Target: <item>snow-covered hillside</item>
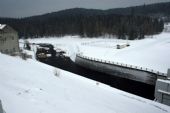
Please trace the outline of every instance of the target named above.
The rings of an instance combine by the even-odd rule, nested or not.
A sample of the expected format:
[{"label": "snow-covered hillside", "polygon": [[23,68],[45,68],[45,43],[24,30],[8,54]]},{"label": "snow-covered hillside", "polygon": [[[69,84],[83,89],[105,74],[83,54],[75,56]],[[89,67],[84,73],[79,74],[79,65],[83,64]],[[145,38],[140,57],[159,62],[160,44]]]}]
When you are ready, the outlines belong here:
[{"label": "snow-covered hillside", "polygon": [[[79,76],[68,72],[63,71],[39,62],[32,60],[23,60],[19,58],[11,57],[6,55],[0,54],[0,98],[2,101],[3,107],[6,113],[170,113],[170,107],[165,105],[160,104],[153,101],[149,100],[130,94],[124,92],[110,87],[100,83],[96,83],[96,82]],[[57,71],[58,76],[54,76]]]}]

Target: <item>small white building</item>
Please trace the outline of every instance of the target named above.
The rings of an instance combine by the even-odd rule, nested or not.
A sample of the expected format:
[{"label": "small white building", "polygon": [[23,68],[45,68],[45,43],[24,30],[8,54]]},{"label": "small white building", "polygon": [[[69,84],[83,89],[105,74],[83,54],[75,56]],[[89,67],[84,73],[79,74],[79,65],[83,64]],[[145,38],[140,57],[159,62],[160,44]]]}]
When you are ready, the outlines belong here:
[{"label": "small white building", "polygon": [[13,28],[9,26],[4,24],[0,24],[0,52],[7,54],[11,54],[17,52],[19,52],[19,45],[18,34]]},{"label": "small white building", "polygon": [[164,32],[169,32],[170,34],[170,23],[168,23],[164,25]]}]

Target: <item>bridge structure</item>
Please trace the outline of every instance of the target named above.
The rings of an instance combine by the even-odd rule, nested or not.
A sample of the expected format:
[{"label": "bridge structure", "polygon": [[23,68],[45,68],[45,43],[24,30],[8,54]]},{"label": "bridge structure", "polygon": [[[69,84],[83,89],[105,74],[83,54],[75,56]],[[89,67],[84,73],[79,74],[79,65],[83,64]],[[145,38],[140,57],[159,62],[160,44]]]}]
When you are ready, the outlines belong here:
[{"label": "bridge structure", "polygon": [[167,74],[166,73],[162,73],[158,71],[155,70],[142,67],[130,65],[128,64],[122,64],[124,63],[110,61],[104,60],[99,59],[86,56],[82,54],[77,54],[76,57],[75,63],[83,67],[91,69],[96,71],[105,73],[111,75],[115,76],[132,80],[144,83],[151,85],[155,85],[157,79],[166,79]]}]

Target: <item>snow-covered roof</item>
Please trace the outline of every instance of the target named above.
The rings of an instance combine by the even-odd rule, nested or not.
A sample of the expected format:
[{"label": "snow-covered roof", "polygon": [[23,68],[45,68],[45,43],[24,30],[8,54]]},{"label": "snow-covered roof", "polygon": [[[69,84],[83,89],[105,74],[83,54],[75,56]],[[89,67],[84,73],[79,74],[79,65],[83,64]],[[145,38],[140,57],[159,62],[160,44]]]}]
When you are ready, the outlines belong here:
[{"label": "snow-covered roof", "polygon": [[0,30],[2,30],[6,25],[7,24],[0,24]]}]

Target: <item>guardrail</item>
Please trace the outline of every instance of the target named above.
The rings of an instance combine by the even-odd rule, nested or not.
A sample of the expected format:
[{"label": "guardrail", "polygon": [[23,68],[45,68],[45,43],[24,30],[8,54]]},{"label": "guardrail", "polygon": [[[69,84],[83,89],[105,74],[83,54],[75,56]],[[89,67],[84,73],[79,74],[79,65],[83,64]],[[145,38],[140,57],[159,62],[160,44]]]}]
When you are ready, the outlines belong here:
[{"label": "guardrail", "polygon": [[98,47],[111,48],[116,48],[116,45],[111,45],[113,46],[109,45],[101,45],[103,46],[96,45],[92,45],[92,43],[86,43],[88,42],[84,43],[81,43],[82,46],[88,46],[86,45],[94,47]]},{"label": "guardrail", "polygon": [[77,53],[77,56],[88,60],[99,62],[108,64],[118,66],[127,68],[134,69],[147,72],[155,74],[161,76],[168,76],[166,75],[168,74],[164,73],[151,69],[142,67],[131,65],[118,62],[104,60],[91,57],[85,56],[79,53],[78,55]]},{"label": "guardrail", "polygon": [[[96,41],[84,42],[80,44],[83,46],[87,46],[98,47],[111,48],[117,48],[117,40],[113,40],[112,42],[115,42],[115,45],[111,44],[112,45],[105,45],[107,44],[101,45],[95,45],[96,42],[97,44],[100,43],[107,43],[111,41],[98,40]],[[119,42],[119,44],[127,44],[127,41],[121,41],[123,42]]]}]

